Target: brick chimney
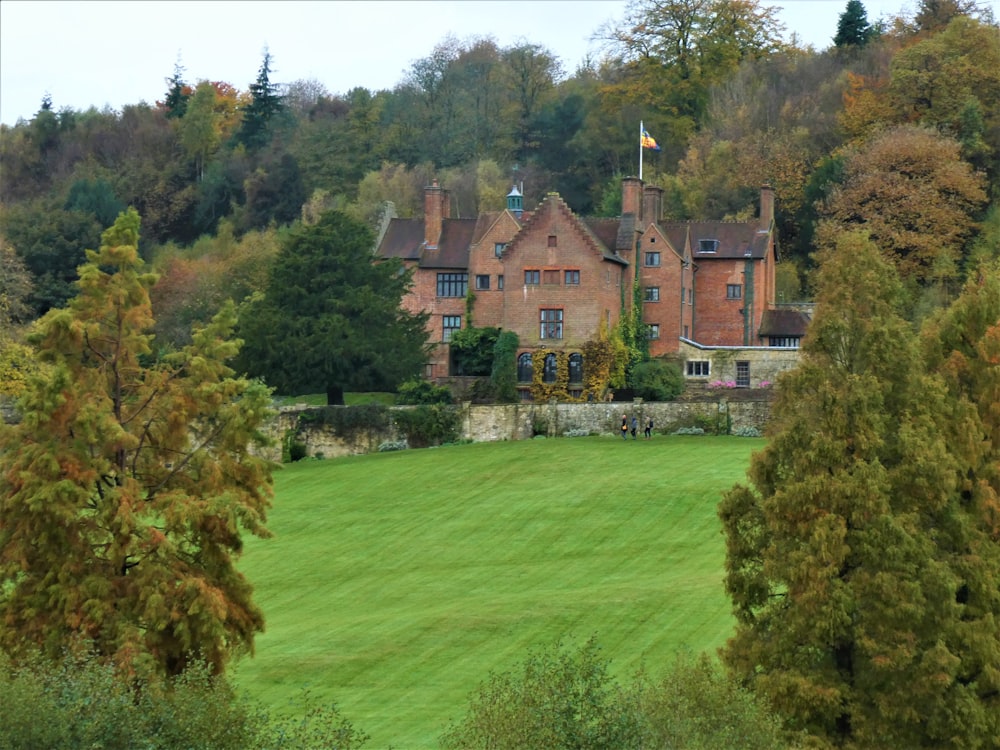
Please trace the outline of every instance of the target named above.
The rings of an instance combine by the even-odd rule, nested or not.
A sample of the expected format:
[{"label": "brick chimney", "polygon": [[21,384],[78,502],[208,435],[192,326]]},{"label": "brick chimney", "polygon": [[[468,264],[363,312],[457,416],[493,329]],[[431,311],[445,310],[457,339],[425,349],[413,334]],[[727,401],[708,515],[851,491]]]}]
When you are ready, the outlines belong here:
[{"label": "brick chimney", "polygon": [[642,221],[642,181],[636,177],[624,177],[622,183],[622,214],[633,214],[636,218],[637,223]]},{"label": "brick chimney", "polygon": [[653,222],[658,223],[662,218],[663,189],[657,186],[650,185],[643,187],[643,215],[644,223]]},{"label": "brick chimney", "polygon": [[774,190],[770,185],[765,184],[761,186],[760,201],[760,209],[759,228],[765,231],[769,230],[774,220]]},{"label": "brick chimney", "polygon": [[429,186],[425,186],[424,205],[425,237],[425,244],[430,247],[436,247],[439,243],[441,235],[443,219],[450,218],[450,197],[449,192],[441,188],[436,179]]}]

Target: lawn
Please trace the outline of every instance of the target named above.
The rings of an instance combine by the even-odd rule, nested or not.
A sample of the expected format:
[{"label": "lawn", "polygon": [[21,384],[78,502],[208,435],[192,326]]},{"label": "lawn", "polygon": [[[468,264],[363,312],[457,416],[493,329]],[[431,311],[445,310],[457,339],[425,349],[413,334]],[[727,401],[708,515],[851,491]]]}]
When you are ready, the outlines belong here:
[{"label": "lawn", "polygon": [[571,438],[471,445],[295,463],[276,473],[276,499],[268,521],[275,538],[249,541],[242,564],[267,618],[267,631],[258,638],[256,656],[237,665],[236,682],[277,711],[305,687],[314,698],[336,701],[346,716],[372,736],[369,748],[431,748],[447,722],[462,715],[469,693],[493,670],[510,669],[534,646],[547,645],[560,638],[578,642],[595,633],[617,676],[626,677],[642,664],[655,672],[679,648],[714,649],[723,643],[733,623],[722,587],[724,546],[715,507],[723,491],[744,478],[750,455],[765,441],[729,437],[673,436],[624,442],[616,437]]}]

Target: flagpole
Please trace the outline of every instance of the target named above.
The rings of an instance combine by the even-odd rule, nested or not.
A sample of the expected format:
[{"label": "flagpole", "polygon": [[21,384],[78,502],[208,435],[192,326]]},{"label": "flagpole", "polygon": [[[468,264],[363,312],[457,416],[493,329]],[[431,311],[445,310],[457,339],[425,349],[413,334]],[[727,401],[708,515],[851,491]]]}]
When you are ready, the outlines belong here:
[{"label": "flagpole", "polygon": [[639,158],[639,180],[642,181],[643,163],[643,133],[644,129],[642,120],[640,120],[640,135]]}]

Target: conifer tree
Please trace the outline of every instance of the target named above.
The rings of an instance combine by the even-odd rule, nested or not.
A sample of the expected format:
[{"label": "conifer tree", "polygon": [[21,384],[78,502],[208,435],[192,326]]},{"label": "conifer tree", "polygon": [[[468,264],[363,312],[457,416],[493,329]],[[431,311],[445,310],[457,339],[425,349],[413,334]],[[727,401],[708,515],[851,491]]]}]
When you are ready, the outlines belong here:
[{"label": "conifer tree", "polygon": [[40,322],[33,341],[48,368],[33,381],[21,402],[22,422],[0,433],[0,647],[13,655],[36,647],[55,659],[77,644],[126,669],[178,674],[196,654],[220,672],[233,651],[251,648],[264,622],[249,585],[235,565],[244,530],[262,537],[271,488],[269,463],[251,454],[248,447],[265,442],[258,429],[268,413],[269,393],[263,385],[236,378],[225,362],[236,354],[239,344],[230,337],[236,318],[231,304],[193,336],[192,344],[156,363],[151,356],[153,318],[147,292],[155,280],[138,256],[139,215],[130,208],[103,235],[100,251],[87,251],[87,262],[80,267],[79,293],[65,309],[53,309]]},{"label": "conifer tree", "polygon": [[834,37],[834,44],[838,49],[849,48],[859,48],[865,46],[876,32],[868,21],[866,9],[860,0],[848,0],[845,10],[839,17],[836,35]]},{"label": "conifer tree", "polygon": [[947,392],[941,377],[926,374],[912,330],[901,316],[901,285],[893,268],[863,234],[851,233],[821,257],[817,313],[804,344],[800,366],[780,379],[769,446],[752,460],[749,486],[735,486],[719,506],[727,539],[726,586],[739,624],[722,657],[732,671],[766,697],[792,728],[820,739],[823,746],[858,748],[983,747],[997,734],[988,710],[1000,667],[996,652],[995,623],[996,570],[971,558],[985,541],[963,503],[958,482],[961,468],[944,427],[950,417]]},{"label": "conifer tree", "polygon": [[265,49],[264,56],[257,78],[249,87],[251,99],[243,113],[243,120],[236,140],[250,150],[256,150],[266,145],[270,141],[272,120],[285,109],[284,102],[276,84],[271,83],[270,79],[272,58],[269,51]]}]

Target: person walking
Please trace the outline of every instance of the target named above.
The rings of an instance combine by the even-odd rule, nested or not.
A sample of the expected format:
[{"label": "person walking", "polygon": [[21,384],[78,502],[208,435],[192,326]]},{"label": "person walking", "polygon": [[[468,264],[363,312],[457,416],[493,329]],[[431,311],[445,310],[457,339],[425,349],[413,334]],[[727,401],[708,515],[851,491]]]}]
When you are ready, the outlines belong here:
[{"label": "person walking", "polygon": [[627,441],[628,431],[628,420],[627,415],[623,414],[622,418],[621,427],[621,431],[622,439]]},{"label": "person walking", "polygon": [[633,416],[631,424],[631,431],[632,439],[637,441],[638,421],[637,417]]},{"label": "person walking", "polygon": [[645,439],[651,439],[651,436],[654,424],[653,420],[650,416],[647,420],[644,432]]}]

